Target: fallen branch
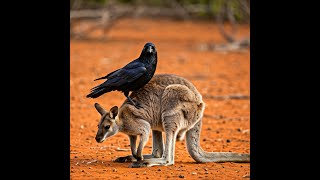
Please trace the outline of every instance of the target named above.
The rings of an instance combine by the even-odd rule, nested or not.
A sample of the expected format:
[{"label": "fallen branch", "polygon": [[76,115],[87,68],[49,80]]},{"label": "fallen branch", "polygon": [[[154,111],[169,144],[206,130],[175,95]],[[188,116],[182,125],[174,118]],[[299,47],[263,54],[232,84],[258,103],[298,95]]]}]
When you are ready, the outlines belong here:
[{"label": "fallen branch", "polygon": [[225,100],[230,99],[245,100],[250,99],[250,96],[248,95],[231,95],[221,96],[217,96],[205,95],[202,97],[206,98],[218,100]]},{"label": "fallen branch", "polygon": [[119,151],[130,151],[130,149],[123,149],[119,147],[114,150]]},{"label": "fallen branch", "polygon": [[251,118],[249,117],[225,117],[221,115],[216,115],[204,114],[204,118],[207,118],[221,120],[228,120],[226,121],[235,120],[247,120]]},{"label": "fallen branch", "polygon": [[250,38],[246,38],[246,39],[241,40],[223,44],[212,44],[210,47],[209,45],[209,49],[216,51],[236,51],[246,49],[250,47]]},{"label": "fallen branch", "polygon": [[229,43],[214,44],[210,43],[204,43],[197,46],[196,49],[200,51],[206,51],[210,50],[224,52],[231,52],[229,51],[238,52],[246,52],[250,47],[250,38],[249,38]]}]

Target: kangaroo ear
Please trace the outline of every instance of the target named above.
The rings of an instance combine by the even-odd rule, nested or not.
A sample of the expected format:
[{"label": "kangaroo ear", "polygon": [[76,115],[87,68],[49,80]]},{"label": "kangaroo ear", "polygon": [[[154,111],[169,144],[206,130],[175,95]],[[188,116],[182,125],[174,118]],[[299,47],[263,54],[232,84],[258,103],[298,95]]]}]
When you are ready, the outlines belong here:
[{"label": "kangaroo ear", "polygon": [[107,113],[107,111],[97,103],[94,104],[94,105],[96,109],[100,114],[102,116]]},{"label": "kangaroo ear", "polygon": [[118,108],[119,107],[115,106],[111,108],[110,111],[110,118],[114,119],[117,115],[118,113]]}]

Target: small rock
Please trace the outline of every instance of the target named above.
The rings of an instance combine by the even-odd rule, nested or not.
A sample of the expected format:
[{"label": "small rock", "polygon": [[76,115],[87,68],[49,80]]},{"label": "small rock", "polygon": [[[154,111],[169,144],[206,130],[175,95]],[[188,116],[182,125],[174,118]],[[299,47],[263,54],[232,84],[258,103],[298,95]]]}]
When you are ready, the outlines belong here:
[{"label": "small rock", "polygon": [[92,169],[90,166],[89,169]]},{"label": "small rock", "polygon": [[231,142],[231,140],[227,139],[226,141],[227,143]]},{"label": "small rock", "polygon": [[145,172],[147,171],[143,172],[144,175],[148,174]]},{"label": "small rock", "polygon": [[136,175],[139,175],[137,172]]},{"label": "small rock", "polygon": [[207,170],[205,173],[206,174],[208,174]]},{"label": "small rock", "polygon": [[245,134],[250,133],[250,129],[245,129],[247,130],[244,130],[241,132]]},{"label": "small rock", "polygon": [[158,171],[161,171],[161,169],[158,169]]},{"label": "small rock", "polygon": [[74,158],[78,158],[78,156],[74,156]]},{"label": "small rock", "polygon": [[83,170],[81,170],[81,172],[86,172]]},{"label": "small rock", "polygon": [[146,179],[149,179],[147,176]]},{"label": "small rock", "polygon": [[75,171],[71,170],[72,173]]},{"label": "small rock", "polygon": [[203,170],[208,171],[208,169],[206,168]]},{"label": "small rock", "polygon": [[194,175],[198,174],[195,172],[190,173],[193,175]]},{"label": "small rock", "polygon": [[113,168],[113,172],[117,172],[117,169],[115,168]]},{"label": "small rock", "polygon": [[184,178],[184,176],[183,175],[179,175],[179,178]]},{"label": "small rock", "polygon": [[243,178],[250,178],[250,175],[245,175],[243,176],[241,177]]}]

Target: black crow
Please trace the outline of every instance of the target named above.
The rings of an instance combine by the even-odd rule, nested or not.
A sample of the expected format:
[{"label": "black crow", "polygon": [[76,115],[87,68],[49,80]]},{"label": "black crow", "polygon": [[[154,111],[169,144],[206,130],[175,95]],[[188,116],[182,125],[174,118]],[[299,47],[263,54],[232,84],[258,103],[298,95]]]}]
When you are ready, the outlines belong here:
[{"label": "black crow", "polygon": [[120,69],[114,71],[103,77],[101,77],[94,80],[107,79],[105,82],[91,89],[91,93],[86,96],[88,98],[96,98],[108,92],[116,90],[117,91],[122,91],[127,98],[135,107],[139,108],[141,107],[138,102],[135,102],[128,96],[130,91],[135,91],[142,87],[150,81],[154,74],[156,69],[157,63],[157,52],[154,44],[149,42],[145,44],[139,57]]}]

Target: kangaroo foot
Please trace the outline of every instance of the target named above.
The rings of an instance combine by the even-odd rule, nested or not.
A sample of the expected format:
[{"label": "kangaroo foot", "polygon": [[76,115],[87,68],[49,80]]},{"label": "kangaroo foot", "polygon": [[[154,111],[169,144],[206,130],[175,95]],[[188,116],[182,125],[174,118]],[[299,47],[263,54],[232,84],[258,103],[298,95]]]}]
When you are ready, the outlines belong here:
[{"label": "kangaroo foot", "polygon": [[172,165],[175,163],[170,163],[165,160],[166,159],[160,158],[150,158],[152,159],[147,159],[139,161],[133,162],[128,166],[131,168],[140,168],[144,167],[159,166],[165,166]]},{"label": "kangaroo foot", "polygon": [[[127,155],[129,156],[119,157],[113,161],[116,162],[122,162],[120,163],[129,162],[133,162],[137,161],[135,157],[131,155]],[[154,158],[154,156],[150,154],[146,154],[148,155],[143,155],[143,158],[146,159]]]},{"label": "kangaroo foot", "polygon": [[116,162],[122,162],[120,163],[129,162],[133,162],[137,160],[131,155],[128,156],[120,157],[119,157],[113,161]]}]

